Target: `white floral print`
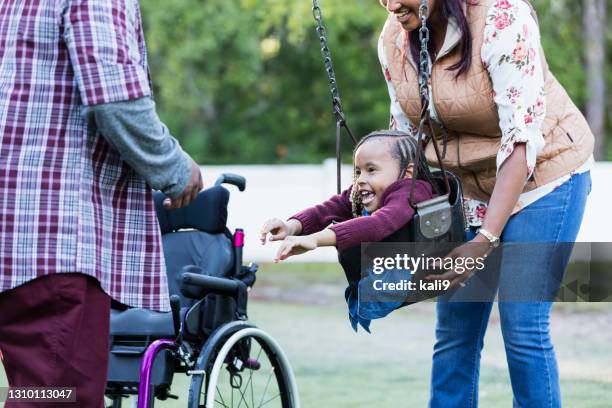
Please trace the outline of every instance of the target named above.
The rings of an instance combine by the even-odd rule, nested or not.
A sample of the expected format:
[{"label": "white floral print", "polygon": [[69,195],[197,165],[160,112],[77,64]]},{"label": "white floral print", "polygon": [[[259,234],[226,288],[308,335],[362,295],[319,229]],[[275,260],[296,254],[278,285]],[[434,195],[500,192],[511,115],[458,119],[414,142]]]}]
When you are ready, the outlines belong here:
[{"label": "white floral print", "polygon": [[513,151],[516,143],[525,143],[529,178],[535,167],[537,154],[544,146],[544,140],[541,130],[541,126],[546,114],[546,107],[544,89],[544,77],[540,52],[540,39],[538,26],[531,13],[530,7],[522,0],[498,0],[488,11],[484,33],[484,41],[481,51],[481,58],[490,75],[494,91],[494,99],[498,108],[502,138],[501,144],[497,157],[497,171]]}]

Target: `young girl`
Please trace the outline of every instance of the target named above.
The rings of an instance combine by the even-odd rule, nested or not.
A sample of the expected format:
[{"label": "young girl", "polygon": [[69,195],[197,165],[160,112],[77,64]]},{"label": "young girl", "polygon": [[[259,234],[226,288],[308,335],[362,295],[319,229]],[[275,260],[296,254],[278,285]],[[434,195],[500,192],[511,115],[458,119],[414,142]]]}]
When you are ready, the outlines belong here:
[{"label": "young girl", "polygon": [[[336,246],[341,253],[364,242],[374,242],[381,241],[403,227],[412,219],[414,212],[410,205],[410,192],[415,162],[418,167],[416,184],[413,192],[414,196],[412,202],[417,203],[433,197],[431,175],[423,155],[417,160],[417,147],[415,139],[407,133],[390,130],[371,132],[362,138],[355,148],[353,156],[354,170],[354,178],[353,185],[340,194],[332,197],[323,203],[304,210],[292,216],[285,222],[277,218],[270,219],[264,225],[261,231],[261,242],[283,240],[274,261],[278,262],[291,256],[301,254],[321,246]],[[357,309],[356,292],[358,277],[353,277],[347,272],[349,286],[345,295],[350,309]],[[350,313],[354,329],[358,320],[367,331],[370,322],[359,318],[363,313]]]}]

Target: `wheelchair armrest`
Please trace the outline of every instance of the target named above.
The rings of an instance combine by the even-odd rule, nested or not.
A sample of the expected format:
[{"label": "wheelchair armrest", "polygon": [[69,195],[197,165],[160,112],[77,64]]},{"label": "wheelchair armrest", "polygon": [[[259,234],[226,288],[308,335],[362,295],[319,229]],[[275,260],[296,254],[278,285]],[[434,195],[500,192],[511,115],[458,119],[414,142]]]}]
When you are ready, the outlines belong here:
[{"label": "wheelchair armrest", "polygon": [[213,293],[235,297],[238,291],[238,281],[222,278],[201,275],[190,272],[183,272],[181,275],[181,292],[186,296],[191,298],[198,299],[209,293]]},{"label": "wheelchair armrest", "polygon": [[194,299],[200,299],[210,293],[229,296],[235,299],[239,317],[246,316],[246,309],[248,293],[247,287],[242,281],[229,278],[223,278],[208,276],[202,274],[202,268],[194,265],[189,265],[182,268],[180,275],[180,289],[182,294],[187,297]]}]

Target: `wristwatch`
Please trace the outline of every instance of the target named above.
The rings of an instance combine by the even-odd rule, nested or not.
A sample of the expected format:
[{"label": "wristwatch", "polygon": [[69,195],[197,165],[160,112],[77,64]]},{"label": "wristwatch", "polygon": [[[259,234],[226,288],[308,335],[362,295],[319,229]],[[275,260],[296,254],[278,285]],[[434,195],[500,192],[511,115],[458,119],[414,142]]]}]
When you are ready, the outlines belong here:
[{"label": "wristwatch", "polygon": [[500,238],[494,235],[485,229],[483,228],[479,228],[477,232],[479,234],[483,235],[489,241],[491,249],[492,248],[496,248],[499,246],[500,242]]}]

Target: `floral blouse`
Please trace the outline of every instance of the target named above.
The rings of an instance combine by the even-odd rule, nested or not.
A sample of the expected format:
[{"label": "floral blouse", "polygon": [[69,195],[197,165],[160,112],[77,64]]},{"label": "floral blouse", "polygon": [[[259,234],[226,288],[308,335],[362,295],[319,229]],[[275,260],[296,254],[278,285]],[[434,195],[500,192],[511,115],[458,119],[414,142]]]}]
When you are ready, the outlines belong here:
[{"label": "floral blouse", "polygon": [[[513,151],[516,143],[525,143],[529,179],[536,165],[536,156],[543,149],[545,142],[540,129],[546,114],[546,101],[544,91],[544,77],[539,49],[540,45],[540,37],[538,25],[531,13],[530,7],[522,0],[498,0],[490,8],[487,15],[481,54],[482,63],[489,73],[494,91],[493,96],[498,109],[502,138],[496,161],[497,171]],[[381,36],[378,47],[379,58],[384,72],[391,100],[391,127],[416,135],[416,129],[407,118],[400,106],[388,74],[388,63],[383,49]],[[467,198],[465,207],[469,225],[474,226],[481,226],[488,204]],[[519,197],[519,204],[525,206],[552,191],[547,184]],[[457,37],[457,23],[450,19],[443,50],[447,47],[447,43],[452,36]],[[429,106],[432,118],[437,118],[433,101]],[[551,185],[558,185],[560,180],[555,180]],[[437,58],[444,55],[442,50]]]}]

